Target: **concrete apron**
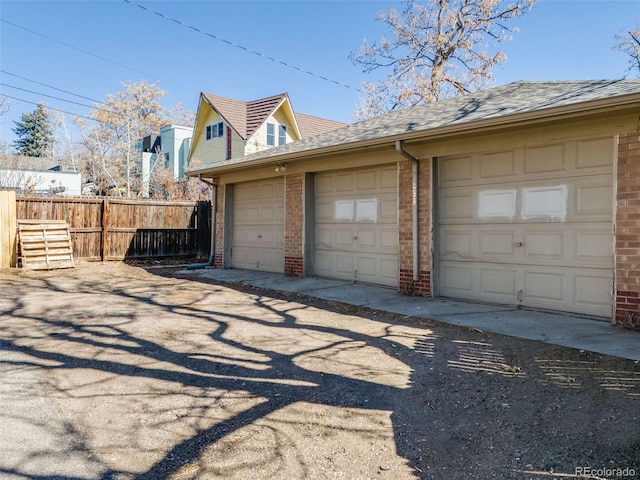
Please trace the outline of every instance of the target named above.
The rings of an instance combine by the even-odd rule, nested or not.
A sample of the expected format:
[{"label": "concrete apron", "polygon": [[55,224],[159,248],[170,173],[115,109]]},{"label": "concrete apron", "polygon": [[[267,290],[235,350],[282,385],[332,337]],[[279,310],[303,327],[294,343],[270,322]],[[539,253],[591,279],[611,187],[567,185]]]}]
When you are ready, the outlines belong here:
[{"label": "concrete apron", "polygon": [[519,308],[513,306],[486,304],[446,299],[429,299],[421,297],[403,295],[390,288],[317,277],[288,277],[282,274],[238,269],[221,269],[208,268],[195,270],[184,270],[177,272],[182,275],[205,277],[223,283],[236,283],[278,291],[301,293],[318,298],[414,317],[435,320],[443,323],[474,328],[481,330],[583,350],[640,361],[640,332],[622,329],[602,320],[574,315]]}]

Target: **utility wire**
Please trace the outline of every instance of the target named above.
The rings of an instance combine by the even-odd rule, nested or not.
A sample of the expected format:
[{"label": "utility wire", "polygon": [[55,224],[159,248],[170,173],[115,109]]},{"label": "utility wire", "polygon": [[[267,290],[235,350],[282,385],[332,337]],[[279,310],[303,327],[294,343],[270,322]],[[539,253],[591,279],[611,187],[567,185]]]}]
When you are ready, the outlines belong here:
[{"label": "utility wire", "polygon": [[160,12],[153,10],[130,0],[122,0],[126,3],[132,6],[135,6],[149,13],[153,14],[187,28],[214,39],[271,61],[300,72],[329,82],[358,92],[363,93],[362,90],[344,83],[339,82],[322,75],[312,72],[278,59],[235,43],[185,23],[177,19],[165,15]]},{"label": "utility wire", "polygon": [[[81,52],[120,67],[151,78],[157,78],[157,77],[117,62],[93,53],[70,44],[61,41],[27,28],[4,19],[0,18],[0,21],[12,26],[23,30],[51,41]],[[167,82],[162,82],[168,85],[172,85],[186,91],[193,93],[200,93],[175,84]]]},{"label": "utility wire", "polygon": [[36,81],[13,73],[0,69],[0,73],[6,74],[17,78],[49,88],[58,91],[94,102],[100,104],[104,104],[104,102],[97,100],[78,94],[65,90],[55,87],[51,85]]},{"label": "utility wire", "polygon": [[[100,123],[109,124],[114,124],[111,122],[105,122],[97,119],[82,115],[70,112],[55,107],[47,106],[45,108],[56,111],[76,117],[87,119],[93,121]],[[3,96],[11,99],[30,104],[38,106],[41,102],[34,102],[13,96],[2,93],[0,93]]]},{"label": "utility wire", "polygon": [[[93,106],[77,102],[71,100],[67,100],[62,98],[30,90],[0,82],[0,85],[25,92],[38,95],[57,100],[73,104],[89,108],[96,108]],[[112,111],[104,110],[110,113],[116,113]],[[97,110],[103,110],[102,108]]]}]

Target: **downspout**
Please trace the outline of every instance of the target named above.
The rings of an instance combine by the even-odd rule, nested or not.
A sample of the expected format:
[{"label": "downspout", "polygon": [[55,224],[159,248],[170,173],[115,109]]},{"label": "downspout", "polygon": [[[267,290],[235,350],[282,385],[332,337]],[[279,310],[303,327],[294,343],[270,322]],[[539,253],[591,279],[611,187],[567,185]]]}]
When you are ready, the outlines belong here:
[{"label": "downspout", "polygon": [[204,180],[201,175],[198,175],[198,179],[212,186],[213,186],[213,208],[211,226],[211,230],[210,255],[208,261],[205,263],[187,265],[186,270],[202,269],[214,265],[215,257],[216,231],[218,203],[218,185]]},{"label": "downspout", "polygon": [[402,140],[396,140],[395,145],[397,152],[412,162],[412,183],[413,187],[412,192],[412,212],[413,234],[413,243],[412,247],[413,255],[413,280],[417,282],[420,278],[419,247],[419,225],[418,210],[419,178],[419,160],[403,149]]}]

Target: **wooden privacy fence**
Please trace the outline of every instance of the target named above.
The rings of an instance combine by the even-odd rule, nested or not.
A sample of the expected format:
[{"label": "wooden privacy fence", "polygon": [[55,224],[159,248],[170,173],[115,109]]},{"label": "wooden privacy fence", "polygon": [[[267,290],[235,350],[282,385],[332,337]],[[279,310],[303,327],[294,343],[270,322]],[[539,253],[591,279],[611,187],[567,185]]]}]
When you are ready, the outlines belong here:
[{"label": "wooden privacy fence", "polygon": [[17,220],[65,220],[69,226],[72,239],[74,259],[78,260],[93,261],[121,260],[136,258],[187,256],[205,257],[209,256],[211,206],[209,201],[187,202],[176,202],[99,198],[29,197],[19,196],[15,199]]}]

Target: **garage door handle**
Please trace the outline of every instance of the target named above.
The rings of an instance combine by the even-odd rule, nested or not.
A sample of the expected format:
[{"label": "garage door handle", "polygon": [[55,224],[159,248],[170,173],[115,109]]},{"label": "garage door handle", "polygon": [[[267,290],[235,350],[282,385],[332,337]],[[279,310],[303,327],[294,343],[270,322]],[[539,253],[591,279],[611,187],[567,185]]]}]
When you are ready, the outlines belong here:
[{"label": "garage door handle", "polygon": [[523,242],[519,241],[515,243],[515,245],[521,247],[519,246],[523,246]]}]

